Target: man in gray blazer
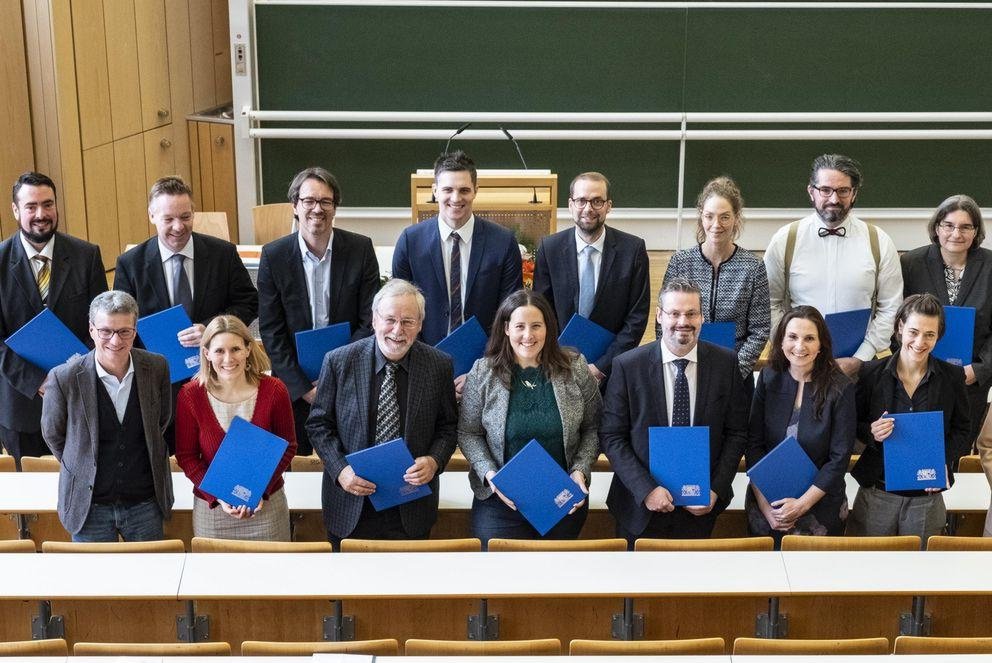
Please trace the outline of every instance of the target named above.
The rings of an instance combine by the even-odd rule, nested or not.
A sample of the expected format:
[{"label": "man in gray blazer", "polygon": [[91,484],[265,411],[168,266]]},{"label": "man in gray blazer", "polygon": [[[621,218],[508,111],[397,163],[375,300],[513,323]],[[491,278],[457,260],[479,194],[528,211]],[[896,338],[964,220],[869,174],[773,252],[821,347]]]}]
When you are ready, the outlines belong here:
[{"label": "man in gray blazer", "polygon": [[89,332],[96,349],[53,369],[46,380],[42,412],[42,428],[47,445],[60,462],[58,512],[60,520],[74,541],[90,542],[111,541],[142,541],[163,539],[163,519],[170,517],[173,497],[168,451],[162,434],[171,417],[171,389],[167,364],[163,356],[133,348],[138,308],[134,298],[125,292],[113,291],[98,294],[89,307]]},{"label": "man in gray blazer", "polygon": [[[324,463],[322,506],[329,539],[337,548],[342,538],[389,539],[426,539],[437,517],[439,475],[455,449],[457,420],[452,361],[447,355],[417,340],[425,315],[424,297],[414,285],[401,279],[392,279],[375,296],[371,305],[374,335],[333,351],[325,357],[307,427],[312,445]],[[429,485],[432,495],[377,512],[367,497],[376,490],[375,484],[357,475],[345,455],[402,437],[415,460],[413,465],[406,469],[403,479],[412,486]]]}]

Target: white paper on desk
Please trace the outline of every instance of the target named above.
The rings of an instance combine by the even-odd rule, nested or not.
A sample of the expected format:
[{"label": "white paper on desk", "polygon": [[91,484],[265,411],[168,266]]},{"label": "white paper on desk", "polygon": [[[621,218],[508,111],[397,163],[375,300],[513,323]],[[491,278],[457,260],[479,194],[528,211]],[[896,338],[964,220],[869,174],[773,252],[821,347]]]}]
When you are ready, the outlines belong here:
[{"label": "white paper on desk", "polygon": [[322,663],[373,663],[375,656],[362,654],[347,654],[325,653],[316,653],[312,655],[313,659]]}]

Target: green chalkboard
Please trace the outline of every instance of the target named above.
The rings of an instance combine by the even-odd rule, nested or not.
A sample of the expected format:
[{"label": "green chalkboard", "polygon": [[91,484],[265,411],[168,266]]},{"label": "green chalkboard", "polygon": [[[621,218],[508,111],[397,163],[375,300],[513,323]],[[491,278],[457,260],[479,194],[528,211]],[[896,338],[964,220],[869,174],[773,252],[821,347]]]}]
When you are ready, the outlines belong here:
[{"label": "green chalkboard", "polygon": [[[983,111],[992,110],[992,59],[987,40],[992,31],[992,10],[841,9],[648,9],[351,7],[262,5],[255,9],[260,108],[267,110],[506,111],[531,112]],[[875,207],[931,207],[951,193],[967,192],[984,204],[992,204],[992,141],[824,141],[688,142],[685,196],[688,205],[706,178],[725,173],[737,177],[751,207],[790,207],[807,205],[804,187],[811,158],[825,151],[844,152],[862,161],[867,181],[858,203]],[[325,165],[339,176],[348,206],[408,206],[410,172],[430,167],[445,141],[263,140],[261,146],[264,202],[281,201],[293,173],[310,164]],[[612,178],[618,207],[673,207],[677,201],[678,144],[674,142],[520,141],[529,165],[560,174],[560,206],[565,204],[569,179],[579,171],[599,169]],[[456,141],[483,169],[520,167],[512,146],[504,141]],[[873,128],[905,128],[901,125],[869,125]]]}]

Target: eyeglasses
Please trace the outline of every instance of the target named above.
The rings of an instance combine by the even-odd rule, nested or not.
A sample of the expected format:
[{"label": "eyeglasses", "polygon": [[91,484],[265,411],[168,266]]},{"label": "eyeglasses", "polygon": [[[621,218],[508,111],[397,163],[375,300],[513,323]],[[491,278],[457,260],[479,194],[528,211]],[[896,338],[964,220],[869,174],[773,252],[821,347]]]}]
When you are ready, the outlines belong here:
[{"label": "eyeglasses", "polygon": [[118,336],[121,341],[130,341],[135,335],[136,330],[132,328],[111,329],[107,328],[97,328],[96,331],[99,338],[106,341],[112,339],[114,335]]},{"label": "eyeglasses", "polygon": [[698,310],[681,311],[679,310],[669,310],[661,309],[668,316],[674,319],[684,318],[687,320],[692,321],[698,318],[702,313]]},{"label": "eyeglasses", "polygon": [[815,184],[811,184],[810,187],[818,192],[826,198],[830,198],[832,195],[836,194],[838,198],[843,199],[850,197],[854,193],[855,189],[852,187],[843,187],[835,188],[827,186],[819,186]]},{"label": "eyeglasses", "polygon": [[951,235],[956,230],[963,235],[970,235],[976,231],[976,226],[968,224],[959,225],[955,225],[952,223],[944,221],[938,224],[939,229]]},{"label": "eyeglasses", "polygon": [[394,328],[398,323],[403,330],[411,330],[416,327],[419,321],[415,319],[407,318],[399,319],[391,317],[380,318],[387,328]]},{"label": "eyeglasses", "polygon": [[318,203],[322,209],[327,210],[333,209],[336,205],[336,200],[329,198],[316,199],[314,198],[301,198],[297,201],[307,210],[313,209]]},{"label": "eyeglasses", "polygon": [[600,198],[589,199],[583,198],[568,198],[576,207],[581,209],[586,206],[586,204],[590,205],[593,210],[599,210],[603,208],[608,201]]}]

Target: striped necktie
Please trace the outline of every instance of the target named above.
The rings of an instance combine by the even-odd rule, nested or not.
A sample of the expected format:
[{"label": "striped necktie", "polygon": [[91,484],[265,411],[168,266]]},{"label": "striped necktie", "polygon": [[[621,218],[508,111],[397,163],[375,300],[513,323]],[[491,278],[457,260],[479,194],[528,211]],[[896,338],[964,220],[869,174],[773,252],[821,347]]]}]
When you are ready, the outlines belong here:
[{"label": "striped necktie", "polygon": [[51,272],[49,259],[45,256],[39,254],[31,258],[41,263],[40,268],[37,273],[36,278],[38,289],[43,303],[47,303],[49,293]]}]

